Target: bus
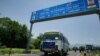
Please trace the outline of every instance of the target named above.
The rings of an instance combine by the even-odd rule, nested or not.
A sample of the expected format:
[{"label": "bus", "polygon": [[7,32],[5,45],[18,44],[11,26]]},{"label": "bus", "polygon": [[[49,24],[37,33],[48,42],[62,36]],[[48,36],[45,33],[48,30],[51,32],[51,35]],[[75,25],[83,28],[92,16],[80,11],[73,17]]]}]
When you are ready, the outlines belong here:
[{"label": "bus", "polygon": [[42,35],[43,38],[41,42],[40,47],[41,51],[43,51],[45,56],[47,56],[49,54],[56,54],[58,56],[67,56],[65,55],[69,53],[67,53],[69,48],[69,43],[67,39],[62,33],[58,32],[47,32]]}]

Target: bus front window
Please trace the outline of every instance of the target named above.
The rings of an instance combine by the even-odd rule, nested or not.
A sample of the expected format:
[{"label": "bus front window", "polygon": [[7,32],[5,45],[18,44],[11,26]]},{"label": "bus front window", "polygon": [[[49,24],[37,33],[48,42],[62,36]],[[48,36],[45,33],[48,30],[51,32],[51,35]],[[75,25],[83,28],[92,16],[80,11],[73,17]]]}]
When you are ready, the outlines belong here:
[{"label": "bus front window", "polygon": [[44,40],[58,40],[60,38],[58,36],[46,35],[45,37],[44,35]]}]

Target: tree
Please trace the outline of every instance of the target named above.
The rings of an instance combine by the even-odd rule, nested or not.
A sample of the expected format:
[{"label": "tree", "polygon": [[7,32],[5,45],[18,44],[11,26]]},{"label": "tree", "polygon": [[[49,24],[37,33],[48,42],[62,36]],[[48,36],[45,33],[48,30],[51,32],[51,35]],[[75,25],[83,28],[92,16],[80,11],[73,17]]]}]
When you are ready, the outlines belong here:
[{"label": "tree", "polygon": [[[17,46],[21,47],[26,48],[26,45],[29,34],[28,35],[29,31],[27,29],[26,25],[23,25],[21,29],[20,28],[19,36],[17,36],[16,41],[16,46]],[[22,44],[19,44],[20,43]]]},{"label": "tree", "polygon": [[0,18],[0,39],[1,45],[6,45],[8,47],[23,48],[25,48],[27,42],[28,36],[29,31],[28,30],[26,26],[27,25],[22,25],[15,21],[13,21],[9,18],[7,17],[3,17],[5,18]]},{"label": "tree", "polygon": [[35,39],[33,40],[33,44],[35,49],[40,49],[40,45],[42,38],[42,36],[40,35]]}]

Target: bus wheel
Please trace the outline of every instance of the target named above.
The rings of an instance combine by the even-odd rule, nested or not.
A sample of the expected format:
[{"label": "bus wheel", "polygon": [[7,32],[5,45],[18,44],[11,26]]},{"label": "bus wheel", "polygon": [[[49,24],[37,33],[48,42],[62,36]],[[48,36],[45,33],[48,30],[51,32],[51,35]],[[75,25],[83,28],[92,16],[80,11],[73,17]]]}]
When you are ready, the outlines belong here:
[{"label": "bus wheel", "polygon": [[62,56],[61,52],[59,50],[57,53],[56,51],[56,56]]},{"label": "bus wheel", "polygon": [[68,54],[64,53],[63,52],[62,56],[66,56]]},{"label": "bus wheel", "polygon": [[48,56],[48,52],[44,52],[44,56]]}]

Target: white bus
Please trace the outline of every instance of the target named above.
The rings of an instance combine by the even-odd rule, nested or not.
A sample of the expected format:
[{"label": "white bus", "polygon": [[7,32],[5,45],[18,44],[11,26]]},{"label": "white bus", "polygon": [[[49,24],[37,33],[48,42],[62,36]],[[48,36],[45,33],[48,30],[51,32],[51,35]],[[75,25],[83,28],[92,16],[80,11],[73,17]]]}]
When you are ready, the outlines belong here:
[{"label": "white bus", "polygon": [[60,56],[65,56],[67,54],[69,47],[69,43],[67,39],[62,33],[58,32],[47,32],[43,34],[43,40],[41,42],[41,46],[40,44],[41,48],[41,52],[42,51],[45,53],[43,54],[47,56],[49,53],[53,54],[57,54],[57,56],[59,55]]}]

